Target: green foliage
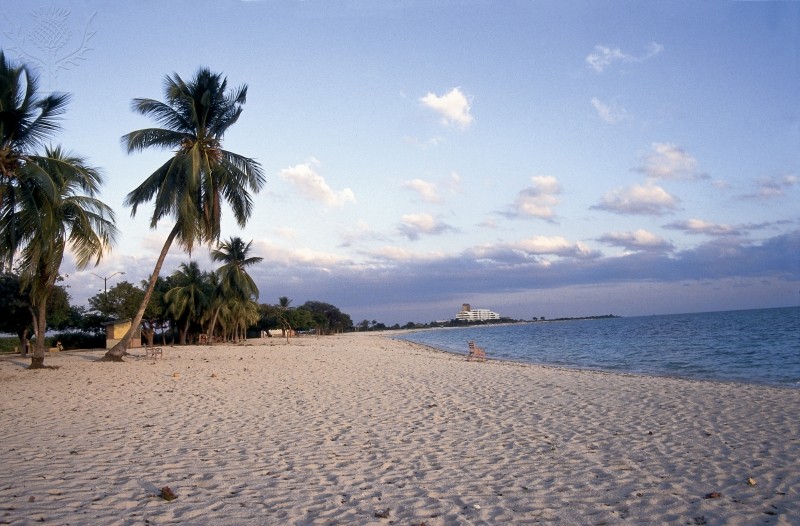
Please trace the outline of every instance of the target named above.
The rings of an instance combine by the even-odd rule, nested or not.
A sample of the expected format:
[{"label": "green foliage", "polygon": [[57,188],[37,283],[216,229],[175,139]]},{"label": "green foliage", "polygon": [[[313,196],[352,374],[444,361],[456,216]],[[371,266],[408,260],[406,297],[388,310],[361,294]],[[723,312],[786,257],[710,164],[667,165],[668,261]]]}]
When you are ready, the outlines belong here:
[{"label": "green foliage", "polygon": [[159,220],[166,216],[174,216],[178,231],[176,241],[190,252],[197,241],[217,241],[220,234],[221,201],[227,201],[239,226],[244,227],[252,213],[253,203],[249,191],[259,192],[265,181],[261,166],[254,160],[223,149],[222,140],[225,133],[238,119],[246,102],[247,86],[229,89],[226,77],[201,67],[190,81],[186,82],[177,74],[165,77],[164,102],[145,98],[134,99],[132,107],[135,112],[152,118],[164,128],[148,128],[135,131],[123,136],[123,144],[129,153],[155,148],[172,150],[176,153],[140,185],[126,196],[125,203],[135,215],[140,205],[156,198],[150,227],[156,227]]},{"label": "green foliage", "polygon": [[6,353],[19,352],[20,340],[15,337],[2,337],[0,340],[0,353]]},{"label": "green foliage", "polygon": [[[0,332],[22,335],[27,328],[29,331],[32,327],[32,318],[29,301],[26,295],[21,292],[21,280],[17,274],[9,273],[0,274],[0,302],[3,306],[3,313],[0,317]],[[17,339],[17,346],[19,343],[19,339]]]},{"label": "green foliage", "polygon": [[[116,236],[113,210],[95,197],[102,183],[101,171],[89,165],[86,159],[70,153],[58,146],[47,145],[60,126],[58,120],[65,110],[69,97],[63,94],[51,94],[42,98],[37,92],[37,80],[25,66],[15,67],[0,50],[0,265],[7,270],[17,258],[22,288],[26,293],[36,319],[35,333],[42,338],[47,326],[48,308],[66,248],[69,247],[78,269],[86,268],[91,262],[97,263]],[[44,341],[39,341],[35,348],[31,367],[43,367]],[[35,151],[44,146],[43,155]],[[57,322],[63,322],[67,314]]]},{"label": "green foliage", "polygon": [[[0,274],[0,303],[3,307],[3,311],[0,317],[0,332],[17,334],[17,346],[22,338],[30,335],[33,329],[31,304],[28,295],[22,292],[22,282],[18,274],[8,273]],[[47,306],[47,330],[63,330],[69,328],[77,328],[81,325],[82,309],[69,305],[70,298],[64,287],[56,285],[48,297]]]},{"label": "green foliage", "polygon": [[328,334],[349,330],[353,325],[352,321],[349,315],[343,313],[336,307],[328,303],[317,301],[307,301],[298,309],[307,311],[311,314],[316,329],[321,333]]},{"label": "green foliage", "polygon": [[47,328],[50,329],[60,330],[69,327],[73,319],[74,312],[69,302],[70,297],[65,288],[61,286],[54,286],[47,300]]},{"label": "green foliage", "polygon": [[257,301],[259,292],[257,286],[247,271],[246,268],[262,261],[261,257],[250,256],[250,249],[252,242],[246,243],[239,237],[232,237],[228,240],[221,243],[210,253],[212,261],[224,263],[217,271],[220,281],[220,295],[226,298],[244,301],[253,299]]},{"label": "green foliage", "polygon": [[135,316],[136,312],[144,297],[144,290],[126,281],[123,281],[111,287],[107,292],[102,292],[88,299],[89,304],[92,309],[98,312],[107,319],[131,319]]},{"label": "green foliage", "polygon": [[306,331],[315,327],[315,322],[313,314],[309,311],[302,308],[292,309],[286,312],[285,317],[292,328],[298,331]]}]

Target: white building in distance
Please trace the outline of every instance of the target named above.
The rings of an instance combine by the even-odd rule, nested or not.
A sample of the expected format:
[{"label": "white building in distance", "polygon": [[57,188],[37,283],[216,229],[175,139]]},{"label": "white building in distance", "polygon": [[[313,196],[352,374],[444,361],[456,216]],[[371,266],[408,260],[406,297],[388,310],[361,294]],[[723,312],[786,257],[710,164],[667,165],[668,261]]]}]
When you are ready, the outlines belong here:
[{"label": "white building in distance", "polygon": [[457,314],[455,319],[470,322],[476,321],[499,320],[501,315],[488,309],[472,309],[470,305],[465,303],[462,307],[461,311]]}]

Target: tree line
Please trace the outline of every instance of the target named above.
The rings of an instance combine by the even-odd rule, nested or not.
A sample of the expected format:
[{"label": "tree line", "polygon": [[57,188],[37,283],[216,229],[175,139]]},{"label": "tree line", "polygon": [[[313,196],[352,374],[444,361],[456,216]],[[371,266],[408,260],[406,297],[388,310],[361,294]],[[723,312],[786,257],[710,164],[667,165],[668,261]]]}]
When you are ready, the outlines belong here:
[{"label": "tree line", "polygon": [[[140,324],[151,337],[154,325],[165,320],[164,306],[152,300],[158,289],[183,342],[199,327],[227,338],[241,337],[248,326],[263,318],[257,299],[258,289],[244,270],[256,261],[240,258],[242,250],[250,246],[237,237],[220,242],[223,205],[227,205],[240,229],[245,227],[253,212],[254,198],[266,182],[261,166],[255,159],[223,148],[224,135],[240,118],[248,94],[247,84],[231,88],[225,76],[202,66],[188,81],[174,73],[163,78],[163,99],[134,98],[130,110],[154,121],[155,125],[122,135],[121,143],[128,155],[152,149],[168,151],[167,159],[125,196],[124,203],[134,218],[141,207],[153,203],[148,225],[154,230],[162,220],[173,223],[133,313],[130,331],[103,356],[106,361],[122,361]],[[70,99],[68,93],[39,94],[37,75],[27,65],[13,63],[0,49],[0,269],[18,277],[20,293],[26,300],[35,338],[30,368],[44,367],[49,306],[58,290],[61,264],[68,249],[74,256],[78,271],[99,263],[119,237],[113,210],[97,198],[104,178],[101,168],[92,166],[88,159],[52,143]],[[301,308],[279,307],[277,318],[282,326],[303,325],[300,309],[310,312],[320,331],[342,330],[352,324],[335,307],[319,302],[308,302]],[[219,270],[208,274],[191,263],[183,264],[169,279],[159,276],[167,254],[173,242],[189,253],[198,245],[210,246],[213,261],[223,263]]]},{"label": "tree line", "polygon": [[[220,270],[201,270],[196,262],[183,263],[172,274],[159,277],[143,318],[141,334],[149,345],[176,345],[220,341],[236,343],[248,337],[258,337],[265,331],[281,331],[281,337],[288,338],[299,332],[311,332],[322,335],[353,330],[352,318],[333,305],[320,301],[308,301],[295,308],[288,297],[280,297],[276,304],[258,303],[252,299],[238,306],[221,286]],[[88,299],[89,307],[72,305],[66,286],[56,285],[48,301],[47,331],[55,333],[45,346],[52,347],[56,341],[62,341],[66,349],[104,346],[106,323],[112,320],[129,319],[134,316],[144,296],[149,279],[138,284],[122,281]],[[33,334],[31,306],[21,284],[20,275],[13,273],[1,273],[0,278],[0,304],[4,304],[4,316],[0,317],[0,332],[17,335],[18,343],[13,346],[23,350]]]}]

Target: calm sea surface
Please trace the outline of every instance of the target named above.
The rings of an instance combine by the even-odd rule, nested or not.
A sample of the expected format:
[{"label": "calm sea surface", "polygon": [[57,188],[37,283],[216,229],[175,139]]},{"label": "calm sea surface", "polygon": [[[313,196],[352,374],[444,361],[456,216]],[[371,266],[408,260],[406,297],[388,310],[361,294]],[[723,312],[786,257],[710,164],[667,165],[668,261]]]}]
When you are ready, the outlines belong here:
[{"label": "calm sea surface", "polygon": [[401,335],[396,338],[425,344],[442,350],[466,354],[468,341],[473,340],[493,358],[574,368],[768,384],[800,388],[800,307],[754,310],[553,322],[543,322],[498,326],[488,326],[452,329],[431,329]]}]

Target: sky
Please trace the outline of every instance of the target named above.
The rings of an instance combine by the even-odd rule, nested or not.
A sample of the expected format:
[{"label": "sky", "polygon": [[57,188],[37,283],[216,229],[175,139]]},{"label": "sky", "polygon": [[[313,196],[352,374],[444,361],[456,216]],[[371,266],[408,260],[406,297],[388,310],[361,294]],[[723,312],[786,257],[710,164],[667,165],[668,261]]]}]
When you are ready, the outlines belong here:
[{"label": "sky", "polygon": [[[86,305],[86,299],[124,279],[136,284],[149,276],[172,223],[167,219],[150,229],[151,206],[143,206],[133,218],[123,198],[170,156],[169,150],[125,154],[119,137],[155,123],[129,110],[134,97],[163,99],[163,77],[176,73],[188,80],[201,66],[226,75],[231,86],[249,86],[242,117],[223,138],[226,149],[257,159],[264,171],[267,185],[254,197],[255,211],[243,229],[223,210],[222,238],[241,237],[263,261],[249,270],[260,290],[259,302],[273,304],[286,295],[297,306],[311,299],[334,304],[358,322],[365,319],[391,324],[452,319],[464,303],[517,319],[614,314],[628,316],[800,305],[800,2],[715,2],[419,0],[146,0],[0,1],[0,45],[11,58],[37,67],[42,89],[71,93],[71,102],[56,142],[88,159],[106,175],[100,198],[115,209],[120,238],[96,268],[77,271],[70,255],[62,267],[73,304]],[[163,267],[166,274],[191,260],[212,271],[207,246],[186,254],[176,244]]]}]

